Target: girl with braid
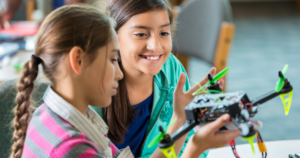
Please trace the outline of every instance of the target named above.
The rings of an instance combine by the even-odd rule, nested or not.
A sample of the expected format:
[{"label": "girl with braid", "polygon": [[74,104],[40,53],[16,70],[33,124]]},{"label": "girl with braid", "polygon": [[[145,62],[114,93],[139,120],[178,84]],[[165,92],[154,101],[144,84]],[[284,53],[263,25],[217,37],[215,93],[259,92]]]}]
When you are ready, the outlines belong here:
[{"label": "girl with braid", "polygon": [[[93,7],[81,5],[71,5],[59,8],[48,15],[41,25],[37,38],[35,51],[31,59],[25,64],[22,72],[22,76],[17,84],[18,93],[16,97],[17,104],[15,110],[14,126],[15,130],[13,134],[12,158],[57,157],[83,157],[87,158],[94,157],[103,157],[108,158],[117,157],[132,158],[133,155],[129,147],[120,150],[107,138],[108,128],[104,121],[89,105],[96,107],[106,107],[110,105],[112,100],[112,96],[117,95],[118,81],[122,79],[123,75],[118,64],[119,58],[119,51],[116,34],[113,20]],[[183,154],[186,157],[196,157],[208,148],[218,145],[227,143],[239,135],[238,131],[222,133],[216,131],[230,121],[228,114],[216,121],[205,126],[195,134],[188,144]],[[45,75],[51,81],[51,85],[47,89],[43,97],[44,104],[40,105],[31,115],[30,104],[30,99],[34,86],[34,82],[38,75],[39,64],[41,64]],[[178,84],[175,92],[183,92],[184,77]],[[157,157],[164,157],[160,152]],[[173,102],[175,106],[180,103]],[[170,127],[176,130],[176,126]]]}]

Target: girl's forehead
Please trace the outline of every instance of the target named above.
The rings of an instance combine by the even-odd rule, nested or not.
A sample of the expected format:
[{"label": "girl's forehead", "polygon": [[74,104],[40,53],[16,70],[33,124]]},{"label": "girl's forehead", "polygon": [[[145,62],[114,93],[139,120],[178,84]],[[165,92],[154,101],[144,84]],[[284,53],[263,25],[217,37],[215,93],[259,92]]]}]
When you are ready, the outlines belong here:
[{"label": "girl's forehead", "polygon": [[150,11],[143,13],[135,15],[132,17],[126,22],[130,28],[143,28],[143,26],[150,27],[148,26],[156,27],[160,27],[164,25],[166,25],[170,23],[168,12],[167,10],[152,10],[154,11]]}]

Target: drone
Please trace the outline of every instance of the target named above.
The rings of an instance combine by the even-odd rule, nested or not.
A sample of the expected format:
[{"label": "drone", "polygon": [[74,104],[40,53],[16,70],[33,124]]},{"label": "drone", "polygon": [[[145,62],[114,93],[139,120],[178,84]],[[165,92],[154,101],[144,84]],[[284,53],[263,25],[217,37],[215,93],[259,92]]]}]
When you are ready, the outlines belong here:
[{"label": "drone", "polygon": [[[210,74],[208,74],[209,82],[198,89],[194,94],[196,95],[192,101],[186,106],[185,111],[187,120],[185,124],[172,134],[170,135],[165,132],[171,125],[175,123],[175,119],[171,122],[165,130],[160,125],[159,128],[160,133],[148,146],[149,148],[159,143],[159,147],[163,154],[168,158],[176,158],[177,156],[174,149],[174,142],[187,133],[192,129],[204,124],[214,121],[224,114],[229,114],[231,117],[231,122],[218,130],[232,130],[239,129],[243,140],[249,141],[254,154],[253,140],[256,136],[257,140],[258,146],[263,158],[267,158],[267,150],[261,135],[255,126],[261,127],[262,123],[258,121],[250,120],[258,113],[260,105],[278,96],[282,99],[285,111],[285,115],[288,115],[292,99],[293,87],[285,76],[289,65],[285,65],[282,71],[279,71],[279,79],[275,87],[275,89],[253,100],[250,100],[246,93],[242,91],[227,93],[222,93],[222,88],[219,84],[218,80],[222,78],[226,74],[229,69],[228,67],[223,70],[214,77]],[[233,140],[229,143],[236,158],[239,158],[235,148],[235,141]],[[197,95],[202,94],[204,95]]]}]

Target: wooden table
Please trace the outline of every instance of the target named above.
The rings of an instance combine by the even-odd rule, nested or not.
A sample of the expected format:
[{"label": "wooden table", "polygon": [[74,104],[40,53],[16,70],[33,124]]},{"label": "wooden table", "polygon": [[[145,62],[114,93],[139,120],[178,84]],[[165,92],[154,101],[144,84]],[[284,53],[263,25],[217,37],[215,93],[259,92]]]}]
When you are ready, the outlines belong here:
[{"label": "wooden table", "polygon": [[[300,152],[300,140],[284,140],[280,141],[273,141],[265,142],[265,143],[267,150],[267,158],[288,158],[289,153],[290,154],[294,154]],[[252,150],[250,144],[246,144],[238,145],[236,146],[237,152],[241,158],[261,158],[262,156],[260,152],[259,151],[257,144],[256,143],[254,144],[255,150],[255,154],[252,153]],[[235,158],[234,154],[233,154],[230,145],[226,147],[218,148],[210,150],[207,158]]]}]

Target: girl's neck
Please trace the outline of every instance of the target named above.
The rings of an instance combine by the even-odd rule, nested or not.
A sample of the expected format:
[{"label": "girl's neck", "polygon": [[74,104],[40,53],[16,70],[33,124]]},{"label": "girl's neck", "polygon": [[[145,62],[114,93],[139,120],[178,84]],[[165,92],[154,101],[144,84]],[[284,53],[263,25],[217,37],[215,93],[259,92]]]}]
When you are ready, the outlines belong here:
[{"label": "girl's neck", "polygon": [[86,114],[86,111],[88,107],[88,104],[84,101],[83,96],[84,98],[84,94],[81,94],[81,91],[77,89],[75,85],[73,85],[72,81],[59,81],[58,84],[53,85],[52,88],[55,92],[67,102],[77,109],[79,111],[84,115]]},{"label": "girl's neck", "polygon": [[127,88],[128,94],[131,105],[135,105],[147,99],[153,92],[153,79],[154,77],[150,75],[148,75],[140,71],[131,69],[126,69],[125,65],[124,67],[125,81]]},{"label": "girl's neck", "polygon": [[152,87],[153,83],[153,76],[148,75],[141,72],[133,72],[132,70],[128,71],[127,72],[125,68],[124,72],[126,77],[126,83],[127,87],[130,87],[135,89],[139,89],[145,87],[150,88],[148,87]]}]

